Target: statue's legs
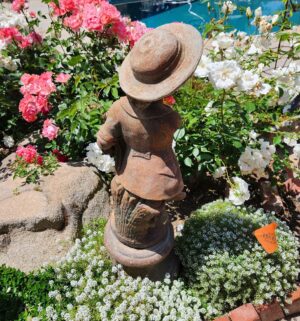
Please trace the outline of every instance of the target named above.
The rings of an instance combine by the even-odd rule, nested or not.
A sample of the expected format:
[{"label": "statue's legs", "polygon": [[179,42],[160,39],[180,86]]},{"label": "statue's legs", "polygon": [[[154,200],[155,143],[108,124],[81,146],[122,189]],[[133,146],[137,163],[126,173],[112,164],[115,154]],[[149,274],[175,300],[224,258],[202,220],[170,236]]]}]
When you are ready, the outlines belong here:
[{"label": "statue's legs", "polygon": [[133,276],[147,276],[154,280],[162,280],[166,272],[174,277],[178,272],[178,262],[173,252],[174,240],[173,228],[165,211],[165,202],[144,200],[129,192],[120,184],[116,176],[112,181],[111,186],[113,201],[113,211],[107,224],[105,231],[105,245],[113,259],[117,262],[122,264],[126,272]]}]

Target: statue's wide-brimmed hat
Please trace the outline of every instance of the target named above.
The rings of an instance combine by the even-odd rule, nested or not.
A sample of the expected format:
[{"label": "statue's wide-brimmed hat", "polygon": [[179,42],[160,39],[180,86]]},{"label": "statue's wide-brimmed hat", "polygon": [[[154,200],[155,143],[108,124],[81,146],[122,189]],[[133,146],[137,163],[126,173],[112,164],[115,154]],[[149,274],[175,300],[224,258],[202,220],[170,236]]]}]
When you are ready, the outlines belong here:
[{"label": "statue's wide-brimmed hat", "polygon": [[169,95],[178,89],[194,72],[200,60],[203,49],[203,42],[200,34],[193,26],[181,23],[170,23],[162,26],[150,31],[140,38],[126,58],[121,66],[119,74],[121,87],[125,93],[131,97],[141,101],[155,101]]}]

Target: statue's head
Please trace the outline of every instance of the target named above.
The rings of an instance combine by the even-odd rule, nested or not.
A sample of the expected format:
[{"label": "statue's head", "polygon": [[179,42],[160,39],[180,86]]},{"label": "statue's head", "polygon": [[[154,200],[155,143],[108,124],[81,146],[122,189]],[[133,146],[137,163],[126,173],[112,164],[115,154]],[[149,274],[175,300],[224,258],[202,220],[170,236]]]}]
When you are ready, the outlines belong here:
[{"label": "statue's head", "polygon": [[202,52],[202,39],[198,31],[193,27],[189,25],[181,23],[173,23],[162,26],[147,33],[137,42],[122,64],[120,71],[120,84],[125,93],[133,99],[142,102],[149,102],[159,100],[169,95],[179,88],[194,72],[199,62]]}]

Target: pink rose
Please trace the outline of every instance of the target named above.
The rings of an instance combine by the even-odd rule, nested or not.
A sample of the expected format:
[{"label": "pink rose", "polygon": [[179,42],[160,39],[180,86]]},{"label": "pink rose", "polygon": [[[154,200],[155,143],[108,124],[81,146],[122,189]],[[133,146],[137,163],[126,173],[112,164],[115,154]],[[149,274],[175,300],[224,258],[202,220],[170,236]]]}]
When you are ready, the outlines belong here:
[{"label": "pink rose", "polygon": [[121,16],[120,12],[118,11],[116,7],[107,2],[102,2],[101,5],[100,9],[101,21],[102,24],[105,25],[115,22],[119,20]]},{"label": "pink rose", "polygon": [[93,4],[87,4],[84,6],[83,13],[83,22],[82,26],[88,30],[91,31],[102,31],[104,26],[103,25],[100,18],[101,13],[101,9]]},{"label": "pink rose", "polygon": [[23,95],[27,94],[34,95],[38,95],[49,96],[51,93],[56,91],[56,87],[52,81],[52,72],[45,72],[40,75],[31,74],[25,74],[21,77],[21,81],[23,85],[20,90]]},{"label": "pink rose", "polygon": [[43,96],[34,96],[29,94],[25,94],[24,98],[20,101],[19,106],[19,110],[22,114],[22,117],[28,122],[34,122],[37,118],[38,113],[43,112],[43,113],[47,113],[50,109],[50,107],[47,98]]},{"label": "pink rose", "polygon": [[51,7],[53,11],[53,15],[57,16],[61,16],[67,13],[66,12],[66,11],[63,10],[59,7],[53,2],[50,2],[49,5],[49,7]]},{"label": "pink rose", "polygon": [[74,31],[78,31],[82,25],[82,17],[80,13],[77,13],[65,18],[63,22],[66,27],[68,27]]},{"label": "pink rose", "polygon": [[37,44],[41,44],[42,40],[42,36],[35,32],[31,32],[29,35],[25,36],[23,36],[21,41],[18,46],[24,49],[33,45]]},{"label": "pink rose", "polygon": [[22,36],[20,32],[19,32],[17,28],[13,27],[6,27],[4,28],[0,28],[0,39],[6,42],[6,43],[10,43],[13,39],[14,40],[18,42],[22,40]]},{"label": "pink rose", "polygon": [[29,14],[31,18],[36,18],[36,13],[34,11],[30,11]]},{"label": "pink rose", "polygon": [[16,12],[20,13],[20,11],[24,8],[25,2],[25,0],[14,0],[12,3],[12,10]]},{"label": "pink rose", "polygon": [[126,42],[128,39],[129,34],[127,28],[126,23],[124,19],[122,19],[114,23],[110,30],[115,36],[117,36],[120,41]]},{"label": "pink rose", "polygon": [[36,160],[37,154],[36,148],[34,146],[30,145],[29,145],[26,147],[20,146],[17,148],[16,155],[23,159],[24,161],[28,163],[32,163]]},{"label": "pink rose", "polygon": [[59,74],[58,74],[55,80],[57,81],[55,82],[62,83],[67,83],[68,81],[71,77],[71,75],[62,73],[61,73]]},{"label": "pink rose", "polygon": [[66,13],[71,11],[71,12],[75,10],[76,10],[76,8],[75,1],[73,0],[59,0],[59,7],[62,11]]},{"label": "pink rose", "polygon": [[53,124],[53,120],[52,119],[48,119],[44,121],[42,132],[42,136],[48,138],[50,140],[52,140],[56,138],[58,134],[59,128]]},{"label": "pink rose", "polygon": [[39,77],[39,82],[41,90],[40,90],[39,94],[44,95],[42,96],[47,96],[56,91],[56,87],[52,81],[52,72],[43,72]]}]

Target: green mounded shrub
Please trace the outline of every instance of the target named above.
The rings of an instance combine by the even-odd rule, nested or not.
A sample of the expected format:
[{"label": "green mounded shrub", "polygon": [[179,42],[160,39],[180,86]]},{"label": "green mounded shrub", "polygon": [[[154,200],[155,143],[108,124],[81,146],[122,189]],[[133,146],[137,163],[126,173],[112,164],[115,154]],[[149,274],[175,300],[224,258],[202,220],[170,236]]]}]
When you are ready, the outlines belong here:
[{"label": "green mounded shrub", "polygon": [[[194,295],[199,297],[206,310],[205,316],[209,319],[222,314],[244,303],[254,302],[258,304],[269,301],[276,297],[283,301],[288,293],[294,289],[299,271],[298,264],[298,258],[297,241],[285,223],[279,220],[272,215],[259,210],[243,207],[237,207],[226,201],[219,200],[214,202],[207,204],[192,214],[191,218],[187,221],[181,234],[176,241],[176,249],[184,268],[184,275]],[[276,235],[279,246],[278,250],[272,254],[267,254],[253,235],[253,231],[273,221],[277,223]]]}]

